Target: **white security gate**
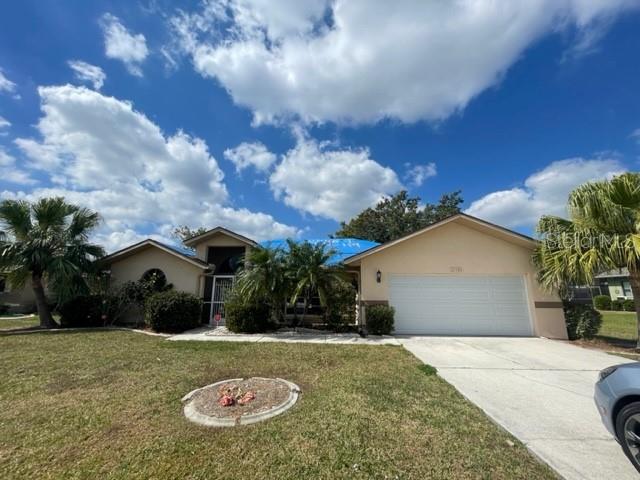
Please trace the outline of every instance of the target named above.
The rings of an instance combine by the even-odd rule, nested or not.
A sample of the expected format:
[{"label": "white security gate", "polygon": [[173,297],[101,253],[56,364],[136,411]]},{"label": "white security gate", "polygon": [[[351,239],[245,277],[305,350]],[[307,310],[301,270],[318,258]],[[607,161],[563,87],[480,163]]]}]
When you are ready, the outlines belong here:
[{"label": "white security gate", "polygon": [[395,334],[515,336],[532,336],[532,331],[526,289],[523,276],[456,276],[434,275],[427,276],[391,275],[389,289],[389,304],[395,308]]},{"label": "white security gate", "polygon": [[210,311],[209,322],[211,325],[215,325],[217,316],[219,315],[219,324],[224,324],[225,315],[224,312],[224,304],[226,299],[233,288],[234,276],[232,275],[214,275],[213,280],[212,293]]}]

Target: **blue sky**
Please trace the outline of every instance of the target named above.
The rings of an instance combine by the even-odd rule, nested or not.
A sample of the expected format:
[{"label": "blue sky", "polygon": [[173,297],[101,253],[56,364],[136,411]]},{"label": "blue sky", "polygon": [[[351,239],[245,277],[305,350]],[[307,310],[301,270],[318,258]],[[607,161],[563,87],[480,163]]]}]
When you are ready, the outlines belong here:
[{"label": "blue sky", "polygon": [[42,0],[7,3],[0,18],[0,198],[33,198],[56,194],[99,211],[105,218],[96,238],[111,250],[149,236],[166,241],[173,225],[224,226],[259,240],[286,236],[325,237],[359,210],[402,188],[433,202],[443,193],[461,189],[467,212],[528,234],[541,214],[563,214],[567,193],[578,184],[637,169],[640,150],[640,61],[640,0],[573,0],[422,2],[321,1],[214,0],[207,2],[132,1],[60,2]]}]

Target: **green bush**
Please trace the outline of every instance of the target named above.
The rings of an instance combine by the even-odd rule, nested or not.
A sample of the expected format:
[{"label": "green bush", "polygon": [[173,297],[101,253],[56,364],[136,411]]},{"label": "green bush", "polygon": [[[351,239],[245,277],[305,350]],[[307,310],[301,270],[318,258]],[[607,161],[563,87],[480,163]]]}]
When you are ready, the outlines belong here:
[{"label": "green bush", "polygon": [[58,307],[58,311],[61,316],[60,322],[62,327],[71,328],[98,327],[106,325],[103,316],[103,304],[104,298],[100,295],[85,295],[83,296],[78,296]]},{"label": "green bush", "polygon": [[633,299],[627,299],[623,301],[623,310],[626,311],[631,312],[635,312],[635,303]]},{"label": "green bush", "polygon": [[336,331],[343,331],[355,323],[356,315],[356,289],[351,283],[343,280],[332,282],[331,287],[327,295],[327,306],[325,310],[325,320],[329,328]]},{"label": "green bush", "polygon": [[601,310],[610,310],[611,308],[611,300],[610,296],[606,295],[598,295],[594,297],[593,298],[593,302],[596,309]]},{"label": "green bush", "polygon": [[225,323],[227,328],[231,331],[237,333],[263,333],[271,328],[270,318],[271,314],[267,301],[246,303],[237,297],[231,297],[225,304]]},{"label": "green bush", "polygon": [[564,308],[564,313],[568,336],[570,340],[583,339],[590,339],[598,333],[602,323],[602,314],[589,305],[574,305],[565,303]]},{"label": "green bush", "polygon": [[9,309],[9,305],[4,304],[0,304],[0,315],[4,315],[4,314],[8,313]]},{"label": "green bush", "polygon": [[611,303],[611,310],[616,311],[622,311],[623,309],[623,300],[617,299],[618,300],[613,300]]},{"label": "green bush", "polygon": [[394,319],[395,311],[393,307],[385,305],[371,305],[366,308],[366,326],[369,333],[376,335],[388,335],[394,330]]},{"label": "green bush", "polygon": [[202,306],[201,300],[192,294],[170,290],[156,293],[147,298],[145,302],[145,322],[155,331],[175,333],[198,327],[201,323],[200,318]]}]

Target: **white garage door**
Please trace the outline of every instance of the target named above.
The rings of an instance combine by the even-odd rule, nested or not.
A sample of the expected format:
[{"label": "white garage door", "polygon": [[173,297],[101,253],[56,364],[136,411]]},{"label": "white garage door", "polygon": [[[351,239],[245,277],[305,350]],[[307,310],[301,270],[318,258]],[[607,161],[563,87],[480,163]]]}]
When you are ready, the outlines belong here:
[{"label": "white garage door", "polygon": [[395,309],[395,333],[402,334],[531,336],[532,333],[524,278],[519,276],[475,276],[471,277],[451,276],[418,276],[390,275],[390,303]]}]

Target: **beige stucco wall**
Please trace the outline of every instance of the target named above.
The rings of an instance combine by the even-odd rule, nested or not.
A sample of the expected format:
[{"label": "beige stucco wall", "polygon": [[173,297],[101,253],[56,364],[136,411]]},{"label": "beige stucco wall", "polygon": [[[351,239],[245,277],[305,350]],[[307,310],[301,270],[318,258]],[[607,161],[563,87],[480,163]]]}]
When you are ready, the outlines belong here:
[{"label": "beige stucco wall", "polygon": [[122,283],[128,281],[138,281],[147,270],[154,268],[161,269],[165,274],[169,283],[177,290],[200,295],[203,283],[201,279],[202,269],[170,253],[164,251],[156,247],[151,246],[139,251],[110,265],[112,283]]},{"label": "beige stucco wall", "polygon": [[245,254],[252,248],[244,242],[220,232],[218,234],[208,238],[195,246],[197,259],[198,258],[203,261],[206,261],[208,247],[222,247],[245,246]]},{"label": "beige stucco wall", "polygon": [[[530,312],[534,325],[535,335],[553,338],[566,338],[566,331],[562,309],[557,306],[555,308],[542,308],[534,306],[536,302],[553,302],[557,305],[560,300],[557,295],[543,292],[539,287],[535,279],[535,269],[531,262],[531,247],[524,242],[517,244],[457,222],[451,222],[360,259],[362,301],[389,301],[388,281],[390,274],[435,274],[463,276],[464,275],[523,275],[528,292]],[[381,284],[376,282],[376,273],[379,269],[382,274]]]}]

